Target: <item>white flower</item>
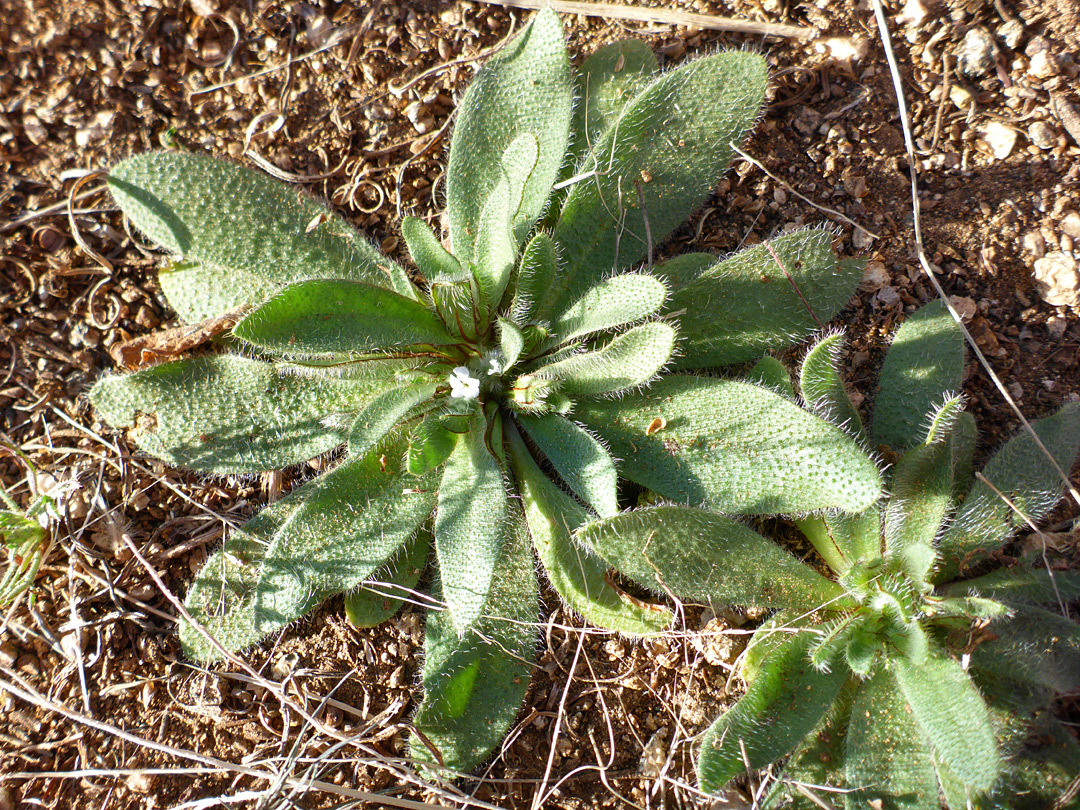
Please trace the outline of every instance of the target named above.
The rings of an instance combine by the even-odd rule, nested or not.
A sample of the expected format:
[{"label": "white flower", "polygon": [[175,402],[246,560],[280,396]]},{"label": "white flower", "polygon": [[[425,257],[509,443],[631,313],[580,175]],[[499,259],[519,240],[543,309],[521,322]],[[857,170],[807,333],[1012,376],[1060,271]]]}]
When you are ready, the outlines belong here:
[{"label": "white flower", "polygon": [[464,366],[454,367],[452,375],[448,379],[451,389],[451,398],[476,399],[479,397],[479,380],[472,377],[468,368]]},{"label": "white flower", "polygon": [[493,356],[489,360],[489,369],[485,372],[489,376],[499,376],[503,371],[499,362],[498,358]]}]

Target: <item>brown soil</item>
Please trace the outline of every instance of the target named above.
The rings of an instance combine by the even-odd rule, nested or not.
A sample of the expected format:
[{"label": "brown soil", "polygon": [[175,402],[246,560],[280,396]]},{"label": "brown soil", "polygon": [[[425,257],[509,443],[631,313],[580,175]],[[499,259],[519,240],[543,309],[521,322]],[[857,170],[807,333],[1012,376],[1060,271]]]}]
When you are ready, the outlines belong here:
[{"label": "brown soil", "polygon": [[[53,4],[5,0],[0,30],[0,439],[25,453],[41,471],[35,480],[16,457],[0,455],[0,482],[22,502],[72,478],[79,482],[35,586],[4,618],[0,639],[0,808],[168,807],[215,796],[237,796],[236,806],[276,806],[330,807],[361,790],[438,803],[469,795],[502,807],[708,806],[693,790],[693,739],[741,687],[728,679],[746,618],[690,607],[678,633],[642,644],[587,630],[550,600],[541,651],[526,705],[504,748],[480,779],[436,790],[413,783],[399,758],[412,704],[423,613],[412,607],[382,627],[362,632],[344,622],[339,599],[248,654],[251,664],[313,710],[337,686],[319,717],[357,741],[320,759],[334,741],[303,727],[296,715],[234,667],[196,667],[181,657],[169,601],[128,547],[136,546],[173,594],[182,594],[228,524],[243,521],[290,479],[207,479],[140,458],[96,420],[83,395],[97,377],[115,368],[110,346],[176,324],[155,283],[155,261],[99,192],[77,200],[72,228],[63,206],[80,170],[103,170],[122,157],[170,142],[198,151],[258,162],[332,200],[340,211],[403,261],[396,225],[404,213],[437,217],[448,117],[484,53],[522,23],[529,13],[470,2],[295,3],[235,0],[86,0]],[[1072,1],[909,0],[891,3],[890,22],[916,139],[926,250],[978,343],[1029,419],[1080,396],[1079,312],[1044,302],[1032,279],[1033,262],[1045,252],[1072,253],[1080,236],[1079,15]],[[796,224],[833,223],[843,255],[868,257],[874,272],[841,317],[850,335],[849,376],[861,401],[871,402],[885,337],[905,313],[934,296],[914,253],[907,161],[888,68],[869,4],[850,0],[693,0],[693,11],[814,27],[808,42],[580,17],[564,19],[575,56],[622,36],[641,36],[670,64],[724,46],[766,52],[776,75],[767,113],[745,150],[815,204],[809,204],[750,164],[738,160],[715,196],[673,240],[722,254]],[[1016,430],[1018,422],[974,361],[964,387],[988,448]],[[988,31],[995,47],[982,75],[966,76],[956,68],[970,29]],[[322,781],[307,792],[271,784],[274,774]],[[829,206],[877,236],[873,238],[814,206]],[[1066,504],[1054,516],[1062,527],[1078,510]],[[325,45],[330,47],[281,69],[263,72]],[[1062,537],[1063,551],[1076,553],[1075,535]],[[1017,135],[1008,153],[994,141]]]}]

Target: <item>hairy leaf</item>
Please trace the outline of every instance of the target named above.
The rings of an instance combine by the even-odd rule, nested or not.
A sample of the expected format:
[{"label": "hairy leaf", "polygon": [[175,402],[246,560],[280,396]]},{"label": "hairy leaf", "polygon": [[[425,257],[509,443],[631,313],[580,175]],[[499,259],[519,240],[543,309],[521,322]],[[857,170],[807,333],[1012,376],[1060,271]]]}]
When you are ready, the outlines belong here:
[{"label": "hairy leaf", "polygon": [[971,666],[1008,681],[1019,681],[1045,687],[1057,693],[1068,693],[1080,688],[1080,625],[1055,613],[1026,605],[1016,610],[1013,616],[993,622],[989,629],[996,637],[979,644],[972,654]]},{"label": "hairy leaf", "polygon": [[[577,403],[576,417],[603,439],[615,456],[624,459],[619,469],[625,477],[678,502],[693,505],[705,504],[720,512],[748,514],[792,513],[835,507],[857,512],[876,502],[881,486],[877,468],[856,443],[839,429],[805,412],[786,398],[757,386],[735,381],[689,376],[673,376],[656,381],[645,393],[622,401],[582,400]],[[659,417],[665,427],[650,431]]]},{"label": "hairy leaf", "polygon": [[432,383],[416,383],[402,387],[392,388],[371,398],[357,413],[349,429],[348,446],[350,455],[357,456],[365,454],[402,421],[406,414],[418,405],[428,400],[433,396],[436,386]]},{"label": "hairy leaf", "polygon": [[427,223],[418,218],[406,216],[402,219],[401,230],[413,260],[424,275],[430,279],[440,275],[455,277],[461,275],[463,270],[458,260],[444,248]]},{"label": "hairy leaf", "polygon": [[392,617],[401,607],[404,601],[416,587],[423,572],[431,549],[432,539],[430,531],[421,528],[412,539],[408,541],[355,590],[345,595],[344,603],[347,617],[355,627],[373,627]]},{"label": "hairy leaf", "polygon": [[951,582],[940,589],[943,595],[952,597],[975,595],[1000,601],[1010,605],[1052,605],[1060,603],[1070,603],[1080,599],[1080,572],[1055,570],[1050,572],[1044,568],[1030,568],[1024,564],[1008,568],[1001,568],[977,578]]},{"label": "hairy leaf", "polygon": [[514,283],[513,295],[510,307],[510,317],[519,325],[524,325],[540,317],[546,317],[545,309],[548,302],[548,291],[554,280],[558,267],[558,256],[555,244],[546,232],[540,231],[533,236],[524,248]]},{"label": "hairy leaf", "polygon": [[800,387],[803,398],[808,408],[854,437],[861,437],[863,430],[860,417],[848,394],[839,373],[840,358],[843,347],[843,334],[835,333],[823,337],[806,355],[800,369]]},{"label": "hairy leaf", "polygon": [[566,419],[556,415],[532,416],[517,414],[518,422],[536,444],[571,490],[603,518],[618,513],[617,492],[617,474],[614,461],[599,441],[586,430]]},{"label": "hairy leaf", "polygon": [[858,563],[869,564],[882,558],[882,528],[879,508],[875,505],[856,514],[848,514],[831,510],[821,515],[794,520],[797,526],[811,542],[826,563],[838,576],[842,576]]},{"label": "hairy leaf", "polygon": [[670,358],[675,339],[675,330],[669,324],[657,321],[640,325],[621,334],[597,350],[574,355],[535,369],[534,376],[540,379],[556,381],[558,390],[570,396],[593,396],[615,393],[646,384],[659,372]]},{"label": "hairy leaf", "polygon": [[795,396],[791,375],[786,366],[779,360],[770,356],[763,356],[752,368],[745,378],[746,382],[760,385],[794,400]]},{"label": "hairy leaf", "polygon": [[654,277],[642,274],[625,273],[600,282],[588,291],[555,319],[551,327],[558,344],[564,344],[584,335],[633,323],[653,314],[663,305],[667,292],[663,283]]}]

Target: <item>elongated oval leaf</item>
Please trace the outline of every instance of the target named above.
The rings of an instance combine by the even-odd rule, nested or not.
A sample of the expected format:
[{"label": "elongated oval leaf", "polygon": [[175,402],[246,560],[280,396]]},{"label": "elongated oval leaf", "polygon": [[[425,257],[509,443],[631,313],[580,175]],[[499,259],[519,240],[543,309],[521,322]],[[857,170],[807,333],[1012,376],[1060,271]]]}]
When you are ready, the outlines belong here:
[{"label": "elongated oval leaf", "polygon": [[[484,760],[503,738],[520,710],[528,685],[536,648],[538,611],[536,574],[520,512],[511,518],[513,526],[495,561],[491,589],[480,620],[461,637],[447,612],[429,611],[427,618],[422,678],[424,697],[411,721],[426,740],[410,739],[410,757],[430,763],[440,757],[445,767],[467,772]],[[444,595],[443,584],[436,580],[432,595],[437,599]]]},{"label": "elongated oval leaf", "polygon": [[460,262],[444,248],[427,223],[420,219],[408,216],[403,218],[401,227],[402,233],[414,262],[427,279],[432,279],[438,276],[460,276],[463,271]]},{"label": "elongated oval leaf", "polygon": [[1024,606],[1016,609],[1013,616],[993,622],[989,630],[996,636],[979,645],[972,654],[971,666],[981,674],[988,673],[999,679],[1042,686],[1059,694],[1068,693],[1080,688],[1080,625],[1056,613],[1029,606]]},{"label": "elongated oval leaf", "polygon": [[705,199],[728,166],[732,153],[730,142],[738,142],[755,121],[762,103],[767,79],[765,60],[751,52],[727,52],[692,61],[654,80],[631,101],[593,149],[580,169],[596,169],[596,175],[572,187],[554,231],[554,240],[563,247],[567,265],[553,294],[561,304],[570,303],[610,272],[633,265],[647,256],[650,238],[657,245]]},{"label": "elongated oval leaf", "polygon": [[882,558],[882,530],[880,510],[876,505],[853,515],[831,509],[823,514],[794,520],[797,526],[811,542],[826,563],[836,575],[841,576],[858,563],[870,564]]},{"label": "elongated oval leaf", "polygon": [[654,592],[663,593],[668,590],[680,597],[726,604],[812,611],[842,595],[842,589],[760,534],[730,518],[692,507],[661,506],[622,514],[586,524],[575,534],[578,541],[596,552],[621,573]]},{"label": "elongated oval leaf", "polygon": [[499,317],[496,322],[499,341],[499,352],[501,356],[498,360],[498,369],[492,369],[492,374],[497,376],[517,363],[524,348],[525,340],[523,333],[512,321]]},{"label": "elongated oval leaf", "polygon": [[540,231],[533,236],[523,250],[515,281],[510,309],[511,319],[517,324],[523,326],[538,318],[546,317],[545,308],[548,298],[548,292],[554,280],[558,266],[558,256],[555,244],[546,232]]},{"label": "elongated oval leaf", "polygon": [[647,605],[616,589],[607,576],[608,566],[604,560],[571,539],[571,533],[587,520],[587,513],[543,474],[533,461],[523,443],[519,440],[510,443],[515,474],[520,488],[530,536],[552,587],[569,606],[591,623],[603,628],[630,635],[652,635],[661,632],[671,624],[673,613],[661,605]]},{"label": "elongated oval leaf", "polygon": [[265,634],[282,627],[328,597],[360,585],[414,535],[418,527],[430,516],[435,505],[435,476],[418,478],[404,473],[402,467],[405,439],[394,433],[365,456],[350,459],[316,481],[292,516],[275,534],[266,553],[257,591],[255,611],[256,626]]},{"label": "elongated oval leaf", "polygon": [[818,724],[829,710],[850,673],[840,666],[831,672],[822,672],[812,667],[806,651],[814,634],[803,631],[774,651],[763,664],[758,675],[741,699],[710,726],[703,738],[697,768],[702,790],[717,791],[737,775],[764,767],[795,749]]},{"label": "elongated oval leaf", "polygon": [[862,810],[867,807],[879,807],[883,810],[940,810],[938,782],[934,767],[934,751],[917,723],[892,671],[882,666],[855,695],[848,729],[845,761],[846,787],[852,792],[845,797],[845,809]]},{"label": "elongated oval leaf", "polygon": [[832,248],[832,232],[816,229],[778,236],[766,245],[753,246],[722,260],[704,258],[701,254],[679,257],[656,268],[657,273],[667,279],[671,292],[664,313],[679,314],[682,343],[677,365],[686,369],[715,367],[755,359],[768,350],[784,347],[809,334],[836,315],[854,293],[863,273],[859,263],[837,263]]},{"label": "elongated oval leaf", "polygon": [[[1025,432],[1014,437],[994,455],[983,470],[983,475],[992,486],[980,480],[973,486],[958,511],[952,523],[939,542],[939,553],[943,561],[934,581],[947,581],[981,559],[983,554],[1000,547],[1024,521],[998,494],[1002,494],[1031,521],[1040,521],[1061,497],[1064,486],[1057,472],[1029,435]],[[1036,421],[1031,425],[1059,466],[1066,470],[1072,466],[1080,446],[1080,403],[1070,403],[1051,416]]]},{"label": "elongated oval leaf", "polygon": [[779,359],[766,355],[755,364],[745,378],[746,382],[753,383],[765,387],[794,400],[795,396],[791,375],[786,366]]},{"label": "elongated oval leaf", "polygon": [[972,791],[981,792],[991,789],[1000,770],[1000,759],[986,706],[967,674],[958,663],[938,652],[932,652],[921,664],[915,665],[902,658],[892,660],[892,667],[899,690],[910,706],[912,717],[951,772]]},{"label": "elongated oval leaf", "polygon": [[[267,294],[267,282],[280,285],[311,278],[347,278],[389,288],[412,299],[417,296],[403,269],[381,254],[347,223],[302,191],[242,166],[200,155],[158,152],[130,157],[111,169],[107,182],[114,198],[136,227],[175,256],[197,264],[170,278],[165,290],[175,309],[192,322],[213,317],[242,304],[258,304]],[[207,295],[207,282],[215,289],[215,295]]]},{"label": "elongated oval leaf", "polygon": [[614,393],[646,384],[663,368],[670,358],[675,339],[675,329],[665,322],[650,322],[636,327],[618,336],[598,350],[573,355],[534,370],[535,378],[555,381],[560,391],[570,396],[595,396]]},{"label": "elongated oval leaf", "polygon": [[[741,382],[689,376],[672,376],[655,382],[646,392],[620,401],[579,400],[575,416],[607,443],[610,451],[619,458],[622,475],[677,502],[692,505],[705,504],[714,509],[731,514],[795,513],[836,507],[857,513],[876,502],[882,487],[876,467],[854,441],[837,428],[803,410],[784,397],[760,387]],[[659,418],[665,427],[651,430]]]},{"label": "elongated oval leaf", "polygon": [[806,355],[800,369],[800,386],[803,398],[808,408],[853,436],[860,437],[863,432],[861,419],[847,392],[839,372],[840,356],[843,346],[843,334],[835,333],[823,337]]},{"label": "elongated oval leaf", "polygon": [[479,618],[492,588],[495,565],[506,535],[508,502],[500,465],[484,444],[484,422],[476,418],[469,433],[462,435],[446,462],[439,487],[435,529],[435,544],[449,620],[459,635],[463,635]]},{"label": "elongated oval leaf", "polygon": [[312,280],[291,285],[248,315],[233,328],[236,336],[260,348],[275,354],[298,357],[364,354],[413,346],[454,344],[454,339],[437,316],[421,304],[391,291],[362,282],[343,280]]},{"label": "elongated oval leaf", "polygon": [[949,597],[972,595],[998,600],[1010,605],[1053,605],[1062,602],[1067,604],[1080,599],[1080,571],[1049,571],[1044,568],[1031,568],[1026,565],[1019,565],[1009,568],[1001,568],[977,578],[955,581],[941,588],[942,594]]},{"label": "elongated oval leaf", "polygon": [[958,390],[962,381],[964,361],[963,335],[958,325],[940,302],[936,301],[924,306],[904,322],[894,337],[879,377],[880,390],[876,398],[871,425],[871,439],[878,444],[885,444],[899,450],[910,448],[920,441],[927,416],[941,403],[947,394]]},{"label": "elongated oval leaf", "polygon": [[410,440],[406,461],[407,470],[414,475],[421,475],[436,468],[445,462],[456,446],[458,439],[458,434],[446,428],[441,419],[433,414],[428,414],[417,426]]},{"label": "elongated oval leaf", "polygon": [[220,355],[167,363],[129,375],[103,378],[92,390],[89,397],[100,414],[111,426],[130,429],[141,450],[177,466],[221,474],[261,472],[305,461],[340,444],[343,436],[325,426],[324,417],[358,407],[384,384],[366,380],[350,380],[306,370],[301,377],[296,369],[229,355]]},{"label": "elongated oval leaf", "polygon": [[659,279],[645,274],[626,273],[602,281],[588,291],[555,319],[552,324],[552,331],[559,344],[565,344],[581,336],[634,323],[655,313],[663,304],[667,294],[666,286]]},{"label": "elongated oval leaf", "polygon": [[447,207],[454,255],[470,258],[479,232],[480,214],[501,174],[500,159],[511,142],[521,133],[531,133],[538,141],[538,157],[524,189],[515,231],[519,243],[541,212],[565,155],[572,107],[573,79],[558,16],[548,9],[538,13],[524,31],[487,62],[468,89],[458,109],[458,118],[451,144],[447,170]]},{"label": "elongated oval leaf", "polygon": [[433,383],[418,382],[412,385],[392,388],[373,397],[358,411],[349,431],[348,441],[349,453],[353,456],[364,455],[381,440],[416,406],[432,398],[437,386]]},{"label": "elongated oval leaf", "polygon": [[589,432],[563,417],[554,415],[534,416],[517,414],[518,421],[573,492],[596,511],[602,518],[618,513],[617,492],[617,474],[614,461],[600,442]]}]

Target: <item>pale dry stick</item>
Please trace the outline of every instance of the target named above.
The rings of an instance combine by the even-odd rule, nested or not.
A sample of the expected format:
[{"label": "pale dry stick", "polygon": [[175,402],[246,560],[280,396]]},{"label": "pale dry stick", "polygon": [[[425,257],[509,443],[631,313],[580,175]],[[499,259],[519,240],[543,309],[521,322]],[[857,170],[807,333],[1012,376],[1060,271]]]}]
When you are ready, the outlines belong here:
[{"label": "pale dry stick", "polygon": [[[0,225],[0,234],[13,230],[39,218],[67,213],[71,209],[72,199],[70,198],[38,210],[29,212],[8,221]],[[106,189],[105,184],[93,188],[74,196],[74,202],[79,202],[97,194]],[[103,210],[113,210],[113,206],[106,209],[99,208],[85,209],[74,209],[74,214],[97,213]]]},{"label": "pale dry stick", "polygon": [[880,239],[880,235],[868,229],[854,221],[835,209],[817,203],[799,192],[788,183],[771,172],[758,161],[750,156],[733,143],[728,145],[745,160],[758,168],[775,182],[779,183],[796,196],[816,209],[826,213],[848,224],[875,239]]},{"label": "pale dry stick", "polygon": [[[47,712],[57,714],[72,722],[83,725],[141,747],[181,759],[198,762],[213,768],[217,772],[230,772],[272,782],[278,778],[278,774],[160,743],[139,736],[118,727],[76,712],[43,696],[14,671],[0,663],[0,673],[10,680],[0,679],[0,690]],[[388,794],[375,794],[343,787],[326,782],[316,781],[310,786],[323,792],[361,801],[372,802],[379,806],[399,807],[408,810],[432,810],[441,806],[401,798]],[[464,798],[457,801],[486,810],[501,810],[493,806]],[[290,787],[299,784],[300,780],[289,777],[285,781]],[[26,775],[30,778],[38,778],[41,774],[34,773]]]},{"label": "pale dry stick", "polygon": [[632,6],[623,6],[605,2],[582,2],[578,0],[479,0],[490,5],[524,8],[536,10],[550,8],[559,13],[584,15],[641,22],[666,24],[712,30],[801,39],[811,39],[819,35],[815,29],[801,26],[741,20],[713,15],[665,9],[657,9]]},{"label": "pale dry stick", "polygon": [[110,262],[91,248],[85,241],[77,224],[73,213],[78,189],[89,180],[108,176],[106,171],[95,171],[84,175],[75,181],[68,195],[67,202],[67,218],[75,241],[84,252],[98,263],[106,272],[110,276],[114,274],[114,268]]},{"label": "pale dry stick", "polygon": [[921,225],[921,207],[918,192],[918,177],[915,150],[902,83],[892,46],[887,22],[881,0],[873,0],[874,13],[893,82],[909,165],[914,230],[917,254],[923,270],[937,294],[961,330],[969,346],[1003,398],[1020,421],[1024,429],[1036,444],[1065,484],[1068,492],[1076,503],[1080,506],[1080,493],[1072,484],[1067,473],[1061,467],[1034,430],[999,377],[994,371],[983,353],[964,324],[959,314],[949,301],[945,291],[932,271],[924,249]]},{"label": "pale dry stick", "polygon": [[976,478],[983,483],[1015,513],[1019,516],[1040,539],[1042,546],[1041,558],[1048,574],[1057,600],[1059,609],[1064,616],[1068,616],[1068,611],[1057,585],[1053,572],[1046,554],[1046,542],[1044,534],[1024,512],[1007,496],[1002,492],[980,472],[976,472]]},{"label": "pale dry stick", "polygon": [[567,677],[567,681],[562,693],[554,722],[549,751],[543,777],[534,794],[531,804],[531,810],[538,810],[545,803],[550,794],[547,787],[550,780],[562,724],[565,718],[566,704],[570,688],[573,682],[578,663],[584,644],[584,634],[579,634],[574,656]]},{"label": "pale dry stick", "polygon": [[349,158],[349,152],[347,148],[343,157],[337,166],[328,172],[312,175],[303,175],[282,170],[252,148],[247,148],[246,155],[262,169],[273,176],[285,182],[302,183],[317,183],[334,176],[344,167]]}]

